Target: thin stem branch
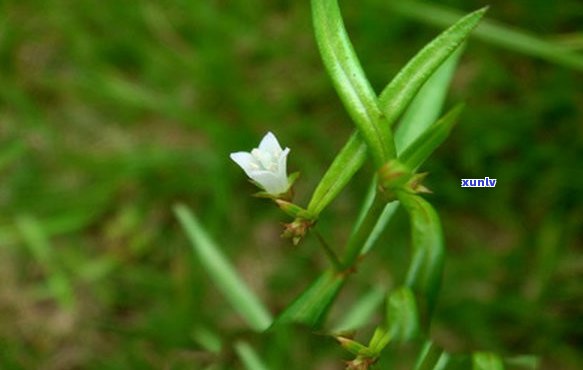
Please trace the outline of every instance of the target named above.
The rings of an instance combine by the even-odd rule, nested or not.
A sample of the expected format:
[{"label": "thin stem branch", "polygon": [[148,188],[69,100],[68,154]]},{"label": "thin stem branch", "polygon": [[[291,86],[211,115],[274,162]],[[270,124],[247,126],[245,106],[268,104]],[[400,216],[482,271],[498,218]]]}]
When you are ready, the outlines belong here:
[{"label": "thin stem branch", "polygon": [[332,249],[322,236],[318,230],[312,229],[313,233],[315,234],[318,239],[323,250],[337,272],[339,272],[343,270],[343,266],[335,252]]}]

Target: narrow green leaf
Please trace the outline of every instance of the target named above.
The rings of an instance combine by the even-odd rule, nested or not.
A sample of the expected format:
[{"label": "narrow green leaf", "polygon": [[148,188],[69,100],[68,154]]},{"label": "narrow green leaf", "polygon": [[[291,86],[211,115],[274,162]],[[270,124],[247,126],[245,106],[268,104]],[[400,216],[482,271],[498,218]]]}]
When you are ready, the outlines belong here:
[{"label": "narrow green leaf", "polygon": [[194,330],[193,335],[194,339],[206,350],[212,353],[218,354],[221,350],[222,344],[220,337],[216,334],[203,327],[199,327]]},{"label": "narrow green leaf", "polygon": [[401,119],[395,133],[395,143],[397,151],[399,155],[439,118],[448,90],[463,50],[463,46],[459,46],[433,74],[425,83],[414,98]]},{"label": "narrow green leaf", "polygon": [[378,176],[374,175],[366,194],[363,200],[355,223],[351,232],[350,238],[352,238],[357,231],[361,226],[370,210],[376,197],[378,188],[377,177]]},{"label": "narrow green leaf", "polygon": [[260,331],[267,329],[272,323],[271,315],[234,269],[194,216],[186,206],[182,205],[177,205],[174,209],[176,215],[192,244],[194,251],[201,261],[202,265],[218,288],[236,311],[244,318],[251,328],[255,330]]},{"label": "narrow green leaf", "polygon": [[378,286],[372,289],[361,297],[358,298],[354,304],[331,331],[335,333],[345,332],[358,329],[369,323],[378,307],[382,304],[385,293],[385,289]]},{"label": "narrow green leaf", "polygon": [[463,104],[458,104],[414,141],[399,157],[400,162],[413,171],[417,169],[445,140],[449,135],[453,127],[457,121],[460,114],[463,109]]},{"label": "narrow green leaf", "polygon": [[374,354],[369,348],[354,340],[348,338],[342,337],[335,338],[338,340],[342,347],[351,353],[358,356],[372,357]]},{"label": "narrow green leaf", "polygon": [[[522,30],[512,28],[491,20],[485,20],[473,31],[473,36],[484,41],[511,51],[543,59],[550,62],[583,72],[583,55],[572,51],[568,47],[545,40]],[[461,12],[453,9],[431,3],[411,0],[405,1],[391,1],[386,3],[400,13],[423,22],[441,27],[447,26],[459,18]]]},{"label": "narrow green leaf", "polygon": [[504,365],[502,359],[497,355],[492,353],[484,352],[474,352],[472,358],[473,370],[504,370]]},{"label": "narrow green leaf", "polygon": [[448,355],[443,350],[443,349],[436,345],[432,342],[428,340],[425,343],[422,350],[420,352],[415,365],[414,370],[442,370],[446,364],[448,360]]},{"label": "narrow green leaf", "polygon": [[382,326],[378,326],[375,330],[371,339],[369,343],[369,347],[375,357],[379,356],[382,351],[392,339],[392,335],[391,332]]},{"label": "narrow green leaf", "polygon": [[425,324],[433,309],[440,285],[443,267],[444,250],[441,224],[437,214],[431,205],[420,196],[400,191],[396,193],[409,214],[411,226],[412,248],[412,258],[406,279],[406,285],[412,288],[417,295],[417,302],[421,317],[421,322],[425,321]]},{"label": "narrow green leaf", "polygon": [[397,341],[407,341],[415,337],[419,331],[419,319],[417,307],[414,294],[409,287],[401,287],[388,295],[387,304],[387,309],[386,313],[387,317],[387,322],[392,338]]},{"label": "narrow green leaf", "polygon": [[38,263],[43,269],[46,274],[48,288],[52,296],[61,306],[64,310],[71,310],[75,302],[74,291],[70,280],[61,267],[56,258],[56,255],[42,224],[34,217],[28,215],[24,215],[17,218],[16,225],[22,237],[22,240]]},{"label": "narrow green leaf", "polygon": [[[374,203],[380,201],[376,198],[378,185],[376,175],[372,180],[351,233],[349,240],[345,259],[347,263],[352,263],[359,255],[363,255],[367,253],[372,249],[391,219],[393,215],[398,207],[398,202],[390,202],[381,206]],[[361,233],[360,242],[357,241],[359,237],[358,233]],[[364,226],[365,221],[368,225]]]},{"label": "narrow green leaf", "polygon": [[428,44],[412,59],[408,63],[397,75],[382,92],[379,98],[379,105],[381,109],[385,114],[388,124],[392,125],[404,111],[413,99],[418,91],[434,72],[456,49],[468,36],[475,27],[488,9],[484,8],[471,13],[461,19]]},{"label": "narrow green leaf", "polygon": [[361,255],[368,253],[373,248],[375,244],[382,234],[395,213],[398,207],[399,203],[398,201],[394,201],[386,204],[379,218],[370,234],[365,243],[361,251]]},{"label": "narrow green leaf", "polygon": [[366,146],[362,141],[357,133],[354,133],[335,158],[333,162],[316,188],[309,203],[307,211],[315,220],[325,207],[336,197],[362,165],[366,159]]},{"label": "narrow green leaf", "polygon": [[247,342],[243,341],[237,341],[234,346],[235,350],[236,351],[244,366],[248,370],[268,370],[268,368],[261,359],[256,352]]},{"label": "narrow green leaf", "polygon": [[[369,252],[373,247],[382,233],[384,231],[395,212],[398,207],[398,201],[387,203],[378,217],[373,227],[360,250],[360,255],[363,255]],[[357,220],[350,236],[349,240],[353,240],[370,212],[376,197],[378,185],[376,175],[372,180],[358,215]]]},{"label": "narrow green leaf", "polygon": [[346,274],[339,274],[331,270],[327,270],[305,290],[278,316],[273,324],[274,327],[281,324],[300,323],[315,328],[320,327],[331,305],[341,288],[346,278]]},{"label": "narrow green leaf", "polygon": [[375,197],[364,218],[358,221],[347,243],[342,261],[343,266],[348,269],[353,267],[361,254],[363,249],[370,238],[372,232],[377,224],[387,205],[376,193]]},{"label": "narrow green leaf", "polygon": [[360,64],[346,32],[338,5],[337,0],[312,0],[313,19],[315,34],[323,62],[346,109],[358,128],[372,155],[377,167],[395,155],[391,132],[383,119],[383,115],[377,104],[376,94],[370,85]]}]

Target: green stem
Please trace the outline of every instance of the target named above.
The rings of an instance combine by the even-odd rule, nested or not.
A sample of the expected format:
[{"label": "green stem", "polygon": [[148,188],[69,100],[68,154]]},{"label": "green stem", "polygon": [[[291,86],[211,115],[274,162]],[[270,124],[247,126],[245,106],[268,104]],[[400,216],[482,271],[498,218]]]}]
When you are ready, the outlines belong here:
[{"label": "green stem", "polygon": [[322,236],[317,230],[313,229],[314,234],[315,234],[318,239],[323,250],[328,258],[332,264],[336,272],[339,272],[343,270],[343,266],[338,258],[336,254]]}]

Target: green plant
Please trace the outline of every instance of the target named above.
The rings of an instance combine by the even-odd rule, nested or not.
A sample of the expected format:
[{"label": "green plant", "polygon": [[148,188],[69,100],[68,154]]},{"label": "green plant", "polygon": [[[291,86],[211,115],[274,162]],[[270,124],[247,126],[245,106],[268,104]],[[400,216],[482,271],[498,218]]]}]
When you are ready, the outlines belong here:
[{"label": "green plant", "polygon": [[[331,266],[273,320],[261,302],[245,285],[197,220],[184,205],[175,207],[176,214],[192,242],[197,254],[216,285],[254,331],[276,330],[289,324],[302,324],[319,330],[344,284],[358,268],[359,262],[369,254],[398,206],[402,205],[410,218],[411,260],[401,285],[387,294],[384,321],[377,327],[367,344],[356,340],[343,330],[365,319],[379,305],[378,292],[369,299],[358,300],[347,323],[326,334],[334,337],[354,358],[347,363],[347,369],[369,369],[391,348],[395,350],[404,343],[414,343],[418,351],[415,370],[467,368],[493,370],[504,368],[504,360],[496,354],[477,352],[468,357],[448,354],[432,342],[430,330],[433,314],[440,289],[444,258],[444,245],[440,219],[432,205],[420,195],[429,191],[423,184],[426,173],[418,172],[419,167],[447,137],[462,111],[462,105],[457,105],[435,122],[464,41],[486,13],[485,8],[466,15],[428,44],[409,62],[377,96],[365,75],[344,27],[337,0],[312,0],[312,8],[315,34],[324,65],[343,104],[357,128],[330,165],[305,208],[292,203],[289,189],[295,177],[285,184],[285,162],[289,149],[283,151],[283,173],[275,164],[276,180],[263,182],[260,177],[267,172],[272,164],[280,161],[281,148],[275,139],[276,147],[271,152],[263,147],[266,139],[250,153],[236,153],[237,158],[233,158],[264,191],[258,195],[273,199],[282,210],[294,219],[285,226],[284,235],[297,244],[310,233],[317,238]],[[375,170],[369,193],[364,200],[359,216],[341,256],[319,233],[317,223],[323,210],[334,200],[369,157]],[[265,369],[261,359],[246,342],[237,342],[235,349],[248,369]],[[534,367],[537,359],[529,358],[526,367]]]}]

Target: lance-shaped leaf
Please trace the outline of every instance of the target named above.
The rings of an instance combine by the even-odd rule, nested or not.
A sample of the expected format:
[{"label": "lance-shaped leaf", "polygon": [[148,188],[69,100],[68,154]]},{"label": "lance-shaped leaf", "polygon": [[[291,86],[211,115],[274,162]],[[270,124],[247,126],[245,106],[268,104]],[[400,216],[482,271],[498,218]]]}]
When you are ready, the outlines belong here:
[{"label": "lance-shaped leaf", "polygon": [[313,20],[316,38],[323,62],[344,105],[357,127],[367,145],[378,167],[394,156],[394,146],[390,129],[384,121],[382,113],[377,104],[377,97],[366,77],[346,32],[338,5],[337,0],[312,0]]},{"label": "lance-shaped leaf", "polygon": [[409,287],[402,287],[389,294],[387,301],[386,317],[390,335],[397,341],[407,341],[415,337],[419,330],[419,320],[417,307],[414,294]]},{"label": "lance-shaped leaf", "polygon": [[249,288],[230,263],[200,224],[193,214],[184,205],[179,205],[175,207],[175,213],[192,244],[194,251],[199,258],[203,266],[217,287],[233,307],[247,322],[251,328],[258,331],[262,331],[268,328],[272,324],[272,319],[270,314],[255,294]]},{"label": "lance-shaped leaf", "polygon": [[372,180],[366,195],[363,201],[356,221],[351,232],[349,240],[350,241],[354,239],[366,220],[374,222],[374,226],[370,225],[371,227],[366,233],[367,237],[362,245],[357,246],[360,255],[364,254],[370,251],[384,230],[398,206],[398,202],[392,202],[385,204],[381,212],[375,215],[374,214],[371,221],[370,213],[374,212],[373,207],[375,201],[379,203],[380,199],[376,199],[378,186],[376,175]]},{"label": "lance-shaped leaf", "polygon": [[369,342],[369,347],[373,352],[375,356],[379,356],[382,351],[389,343],[392,339],[391,334],[386,328],[382,326],[378,326],[375,330]]},{"label": "lance-shaped leaf", "polygon": [[366,159],[366,146],[362,141],[359,134],[355,132],[350,138],[335,159],[316,188],[313,194],[307,209],[308,212],[314,219],[318,217],[322,210],[336,197],[362,165]]},{"label": "lance-shaped leaf", "polygon": [[340,274],[332,270],[327,270],[305,290],[278,316],[273,324],[274,327],[281,324],[300,323],[315,328],[320,327],[330,306],[336,297],[346,278],[346,274]]},{"label": "lance-shaped leaf", "polygon": [[369,348],[354,340],[340,336],[336,338],[341,345],[341,346],[354,355],[366,357],[371,357],[375,355]]},{"label": "lance-shaped leaf", "polygon": [[388,124],[392,125],[404,111],[419,90],[436,69],[444,62],[469,35],[471,31],[475,28],[488,8],[484,8],[467,15],[453,25],[428,44],[412,59],[408,63],[397,75],[383,91],[379,98],[379,106],[384,113]]},{"label": "lance-shaped leaf", "polygon": [[412,288],[417,297],[417,305],[422,323],[426,325],[433,309],[440,285],[443,266],[444,250],[441,224],[438,215],[430,204],[419,196],[398,190],[397,195],[409,214],[412,238],[412,258],[407,275],[405,285]]},{"label": "lance-shaped leaf", "polygon": [[410,145],[407,148],[399,157],[400,162],[413,171],[417,169],[445,140],[448,137],[460,114],[463,109],[463,105],[460,104],[453,108],[445,115],[427,130]]},{"label": "lance-shaped leaf", "polygon": [[394,201],[386,204],[374,227],[361,250],[361,255],[368,253],[374,246],[386,228],[389,222],[392,218],[398,208],[399,202]]},{"label": "lance-shaped leaf", "polygon": [[450,85],[460,58],[464,48],[463,45],[456,49],[423,85],[404,113],[395,132],[395,143],[398,156],[439,118]]}]

